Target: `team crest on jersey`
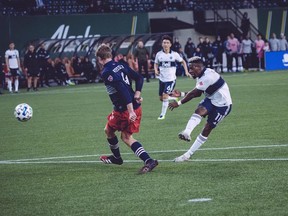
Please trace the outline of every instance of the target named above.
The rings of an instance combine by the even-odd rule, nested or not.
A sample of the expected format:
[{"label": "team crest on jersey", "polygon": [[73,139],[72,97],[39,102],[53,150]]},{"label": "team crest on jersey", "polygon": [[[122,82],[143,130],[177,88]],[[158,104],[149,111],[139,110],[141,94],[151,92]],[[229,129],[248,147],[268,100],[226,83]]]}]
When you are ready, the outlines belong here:
[{"label": "team crest on jersey", "polygon": [[203,85],[203,84],[202,80],[199,84],[199,85]]},{"label": "team crest on jersey", "polygon": [[108,81],[112,82],[113,81],[113,77],[110,75],[107,79]]}]

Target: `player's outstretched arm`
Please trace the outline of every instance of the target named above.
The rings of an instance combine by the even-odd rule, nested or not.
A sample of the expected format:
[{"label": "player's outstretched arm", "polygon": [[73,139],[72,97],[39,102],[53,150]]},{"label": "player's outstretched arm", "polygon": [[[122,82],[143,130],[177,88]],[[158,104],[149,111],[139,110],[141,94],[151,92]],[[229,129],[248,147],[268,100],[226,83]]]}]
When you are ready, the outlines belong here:
[{"label": "player's outstretched arm", "polygon": [[169,96],[174,97],[184,97],[187,93],[186,92],[182,92],[179,90],[176,89],[174,90],[170,93],[169,92]]},{"label": "player's outstretched arm", "polygon": [[187,65],[185,61],[184,60],[181,62],[184,68],[185,74],[187,77],[192,78],[192,76],[188,71]]},{"label": "player's outstretched arm", "polygon": [[194,88],[194,89],[186,94],[184,98],[179,101],[178,102],[174,101],[170,103],[169,104],[168,106],[171,111],[175,108],[179,107],[180,105],[185,103],[193,99],[193,98],[200,97],[202,94],[204,92],[196,88]]}]

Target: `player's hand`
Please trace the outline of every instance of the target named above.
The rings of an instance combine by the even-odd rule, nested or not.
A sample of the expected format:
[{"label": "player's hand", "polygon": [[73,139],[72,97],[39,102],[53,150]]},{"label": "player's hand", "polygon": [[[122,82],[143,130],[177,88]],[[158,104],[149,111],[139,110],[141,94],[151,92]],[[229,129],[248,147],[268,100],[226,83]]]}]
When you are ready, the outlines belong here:
[{"label": "player's hand", "polygon": [[156,71],[155,69],[155,75],[158,76],[159,76],[159,71]]},{"label": "player's hand", "polygon": [[137,97],[139,98],[134,97],[134,99],[135,99],[137,103],[141,104],[143,102],[143,98],[141,97]]},{"label": "player's hand", "polygon": [[175,90],[172,91],[169,95],[169,96],[174,97],[181,97],[181,91],[175,89]]},{"label": "player's hand", "polygon": [[129,119],[132,123],[133,122],[136,120],[137,116],[134,111],[130,112],[129,113]]},{"label": "player's hand", "polygon": [[192,78],[192,75],[190,73],[186,73],[186,76],[190,78]]},{"label": "player's hand", "polygon": [[168,106],[171,111],[173,111],[173,109],[179,107],[178,103],[175,101],[171,102],[170,102]]}]

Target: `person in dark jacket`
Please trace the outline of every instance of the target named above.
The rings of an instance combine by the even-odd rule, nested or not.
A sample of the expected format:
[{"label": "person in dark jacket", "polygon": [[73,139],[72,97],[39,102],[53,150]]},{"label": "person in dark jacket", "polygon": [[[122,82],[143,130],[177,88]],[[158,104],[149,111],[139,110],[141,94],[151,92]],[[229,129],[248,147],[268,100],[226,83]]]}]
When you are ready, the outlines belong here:
[{"label": "person in dark jacket", "polygon": [[37,84],[38,86],[38,80],[40,76],[40,72],[39,68],[38,61],[37,53],[35,52],[35,48],[33,45],[29,45],[28,50],[25,55],[24,58],[24,68],[27,75],[27,91],[30,91],[32,86],[32,79],[33,81],[33,89],[34,91],[38,91]]},{"label": "person in dark jacket", "polygon": [[189,37],[185,46],[184,51],[187,57],[188,58],[194,57],[193,56],[193,55],[195,51],[195,44],[193,43],[191,38]]},{"label": "person in dark jacket", "polygon": [[45,47],[45,43],[41,44],[40,48],[37,52],[38,61],[40,74],[40,86],[43,87],[43,82],[45,79],[45,85],[49,87],[49,75],[47,70],[47,66],[48,62],[47,62],[49,58],[49,54]]}]

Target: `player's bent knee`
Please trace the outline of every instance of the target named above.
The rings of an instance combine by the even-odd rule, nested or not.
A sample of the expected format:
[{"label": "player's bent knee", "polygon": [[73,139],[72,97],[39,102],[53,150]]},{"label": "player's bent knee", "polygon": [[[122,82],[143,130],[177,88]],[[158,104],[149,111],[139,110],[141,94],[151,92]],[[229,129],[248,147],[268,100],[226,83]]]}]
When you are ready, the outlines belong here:
[{"label": "player's bent knee", "polygon": [[208,112],[206,108],[202,106],[199,106],[195,111],[195,113],[203,117],[207,115]]},{"label": "player's bent knee", "polygon": [[108,138],[110,137],[114,137],[115,135],[114,131],[112,130],[111,129],[109,126],[106,126],[104,129],[104,131]]},{"label": "player's bent knee", "polygon": [[134,139],[132,135],[128,133],[122,132],[121,135],[121,140],[126,144],[129,146],[131,146],[134,142],[138,141]]}]

